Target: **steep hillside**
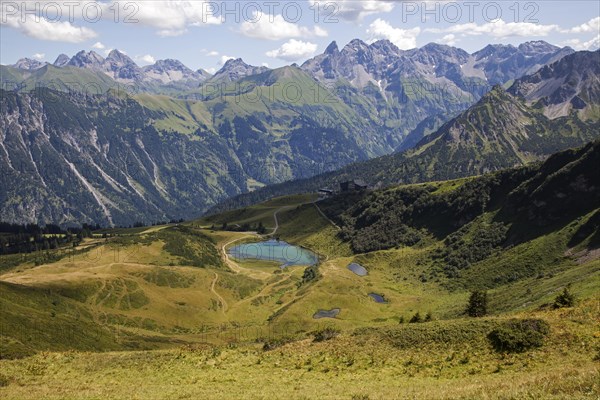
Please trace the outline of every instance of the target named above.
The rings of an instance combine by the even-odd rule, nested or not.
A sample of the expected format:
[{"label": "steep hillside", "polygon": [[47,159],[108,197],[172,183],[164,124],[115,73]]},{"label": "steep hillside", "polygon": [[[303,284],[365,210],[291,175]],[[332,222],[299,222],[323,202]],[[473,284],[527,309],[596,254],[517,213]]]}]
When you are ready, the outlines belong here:
[{"label": "steep hillside", "polygon": [[131,224],[137,220],[144,221],[168,220],[201,209],[211,202],[246,189],[245,175],[230,175],[228,171],[240,169],[239,162],[223,140],[212,133],[198,129],[193,135],[158,132],[150,121],[160,119],[162,114],[144,107],[130,97],[66,95],[58,92],[47,91],[40,94],[18,94],[3,91],[1,105],[2,113],[1,128],[2,166],[1,219],[9,221],[33,221],[75,224],[94,221],[102,225]]},{"label": "steep hillside", "polygon": [[[387,154],[400,146],[407,148],[415,143],[416,130],[409,141],[403,144],[404,138],[418,127],[419,123],[431,115],[444,119],[469,107],[495,84],[503,84],[573,52],[569,47],[561,49],[543,42],[530,42],[517,47],[492,46],[471,55],[461,49],[431,43],[421,48],[403,52],[386,39],[368,45],[357,38],[339,50],[335,41],[321,54],[305,62],[301,67],[311,79],[308,83],[303,76],[298,83],[298,87],[288,88],[288,96],[277,100],[288,109],[296,108],[295,92],[299,90],[317,93],[315,101],[323,103],[333,101],[341,103],[371,131],[377,131],[378,143],[365,142],[367,146],[379,149],[375,155]],[[141,67],[125,54],[113,49],[105,58],[93,51],[80,51],[72,57],[61,55],[53,65],[24,60],[10,67],[3,67],[2,79],[5,88],[26,91],[41,87],[98,94],[110,89],[133,93],[154,93],[180,98],[204,99],[213,96],[216,88],[220,89],[225,97],[238,92],[240,87],[248,83],[248,78],[260,80],[268,68],[249,65],[240,59],[229,59],[213,77],[201,70],[194,71],[176,60],[160,60],[152,65]],[[231,113],[238,111],[236,106],[224,111]],[[89,88],[81,83],[94,82],[94,86]],[[219,107],[231,107],[229,103],[222,103]],[[245,109],[253,109],[245,101]],[[364,127],[358,126],[357,131],[362,132]],[[41,72],[49,67],[51,72]],[[64,79],[65,74],[73,79]]]},{"label": "steep hillside", "polygon": [[[598,182],[596,167],[600,162],[600,141],[595,141],[582,148],[553,155],[543,164],[503,171],[480,177],[451,182],[416,185],[371,192],[360,192],[350,196],[341,194],[321,202],[320,208],[342,228],[342,236],[351,243],[354,250],[358,253],[417,244],[431,235],[442,240],[458,230],[465,230],[459,236],[464,236],[473,229],[481,231],[471,239],[475,240],[485,236],[485,225],[479,227],[474,221],[488,213],[490,217],[488,228],[496,230],[490,235],[496,235],[488,244],[495,246],[509,245],[513,246],[544,234],[549,229],[554,229],[595,210],[600,206],[600,186]],[[597,215],[590,219],[589,231],[581,239],[591,235],[598,236]],[[472,256],[483,257],[485,251],[473,251]]]},{"label": "steep hillside", "polygon": [[[238,91],[213,94],[203,101],[174,99],[170,97],[142,94],[132,97],[125,92],[111,91],[104,95],[92,96],[74,92],[67,94],[46,89],[27,93],[3,92],[1,105],[3,112],[0,124],[2,133],[0,158],[4,167],[1,220],[19,222],[29,221],[79,224],[87,221],[104,225],[132,224],[137,221],[152,222],[196,216],[219,201],[262,185],[310,176],[390,151],[383,138],[341,101],[321,102],[317,96],[332,96],[298,68],[288,67],[248,78]],[[291,85],[298,90],[292,107],[285,99],[285,89]],[[64,73],[72,67],[58,68],[49,65],[33,72],[42,74],[48,71]],[[85,69],[74,69],[79,77],[96,73]],[[361,127],[360,134],[354,134],[355,127]]]},{"label": "steep hillside", "polygon": [[[316,190],[320,186],[336,186],[341,179],[362,177],[373,186],[451,178],[479,174],[528,162],[565,148],[575,146],[593,138],[598,125],[594,117],[583,122],[571,114],[549,122],[543,114],[497,89],[424,140],[418,141],[482,96],[471,89],[488,89],[483,74],[464,68],[474,57],[459,49],[432,44],[403,53],[386,40],[368,45],[356,39],[339,51],[333,44],[323,56],[301,67],[291,66],[273,70],[249,66],[241,60],[231,60],[211,79],[172,59],[140,69],[129,57],[115,50],[106,59],[93,52],[80,52],[59,67],[49,64],[33,70],[2,67],[5,86],[16,89],[2,99],[2,161],[6,170],[0,218],[13,222],[128,224],[194,217],[227,198],[268,185],[340,170],[306,182],[270,188],[247,197],[262,200],[271,195]],[[551,46],[534,46],[536,63],[559,50]],[[361,164],[351,164],[412,147],[416,143],[417,149]],[[440,87],[454,86],[456,96],[439,93]],[[597,75],[580,72],[584,83]],[[347,70],[350,64],[363,68],[366,75],[354,68]],[[153,94],[158,88],[172,97]],[[331,61],[331,71],[321,69]],[[587,96],[590,105],[596,98]]]}]

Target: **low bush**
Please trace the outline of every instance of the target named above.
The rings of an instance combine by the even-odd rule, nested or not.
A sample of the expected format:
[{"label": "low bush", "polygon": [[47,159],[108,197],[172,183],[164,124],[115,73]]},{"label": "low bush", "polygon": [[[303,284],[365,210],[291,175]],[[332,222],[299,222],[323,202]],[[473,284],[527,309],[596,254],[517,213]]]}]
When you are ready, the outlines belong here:
[{"label": "low bush", "polygon": [[419,323],[423,322],[423,319],[420,313],[418,312],[414,314],[409,321],[409,323]]},{"label": "low bush", "polygon": [[329,340],[339,335],[340,334],[340,330],[336,328],[332,327],[326,327],[313,332],[314,340],[316,342],[320,342]]},{"label": "low bush", "polygon": [[271,338],[267,340],[263,343],[263,351],[270,351],[297,340],[297,338],[290,336],[284,336],[276,338]]},{"label": "low bush", "polygon": [[571,307],[575,306],[576,301],[575,297],[570,291],[568,287],[566,287],[555,299],[554,303],[553,304],[553,308],[557,309],[560,308]]},{"label": "low bush", "polygon": [[489,333],[488,338],[496,350],[500,352],[523,352],[533,348],[542,346],[545,338],[550,333],[550,328],[547,322],[539,319],[528,319],[520,320],[514,319],[505,322],[499,327],[493,330]]}]

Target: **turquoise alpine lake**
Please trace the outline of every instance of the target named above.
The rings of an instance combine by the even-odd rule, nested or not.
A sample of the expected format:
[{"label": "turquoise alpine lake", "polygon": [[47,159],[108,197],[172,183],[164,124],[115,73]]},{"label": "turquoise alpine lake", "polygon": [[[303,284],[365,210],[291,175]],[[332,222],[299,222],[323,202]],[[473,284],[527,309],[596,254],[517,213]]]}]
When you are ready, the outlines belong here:
[{"label": "turquoise alpine lake", "polygon": [[229,255],[238,260],[245,260],[250,259],[272,261],[281,263],[281,269],[290,266],[311,266],[317,264],[318,260],[318,256],[311,251],[298,246],[292,245],[284,241],[278,241],[273,239],[267,241],[251,243],[244,243],[233,247],[228,250]]}]

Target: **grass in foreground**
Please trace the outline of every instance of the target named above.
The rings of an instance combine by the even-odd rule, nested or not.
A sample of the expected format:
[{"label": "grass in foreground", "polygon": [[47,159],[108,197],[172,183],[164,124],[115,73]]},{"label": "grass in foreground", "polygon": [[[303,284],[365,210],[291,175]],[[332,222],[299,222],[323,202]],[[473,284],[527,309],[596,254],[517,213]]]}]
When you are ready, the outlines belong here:
[{"label": "grass in foreground", "polygon": [[[93,398],[172,399],[399,399],[412,398],[435,399],[522,399],[526,398],[563,399],[596,399],[600,393],[600,379],[598,339],[599,298],[581,303],[577,308],[514,315],[521,318],[542,318],[550,324],[551,330],[544,346],[522,353],[497,353],[485,338],[488,328],[501,323],[505,318],[474,320],[437,321],[418,325],[391,325],[385,328],[347,331],[332,339],[316,343],[309,337],[265,352],[259,344],[244,344],[216,347],[205,345],[168,350],[137,352],[85,353],[74,352],[42,353],[27,359],[1,361],[0,396],[6,399],[89,399]],[[421,335],[417,332],[434,332]]]}]

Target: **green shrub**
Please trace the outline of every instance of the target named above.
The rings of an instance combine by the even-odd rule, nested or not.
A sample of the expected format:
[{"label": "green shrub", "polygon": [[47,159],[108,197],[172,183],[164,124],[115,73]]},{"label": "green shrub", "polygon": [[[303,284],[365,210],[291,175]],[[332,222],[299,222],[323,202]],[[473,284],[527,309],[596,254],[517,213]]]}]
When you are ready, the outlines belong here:
[{"label": "green shrub", "polygon": [[292,342],[296,340],[296,338],[291,336],[282,336],[282,337],[267,339],[263,344],[263,351],[268,351],[273,350],[284,345]]},{"label": "green shrub", "polygon": [[306,268],[304,271],[302,279],[298,284],[298,287],[311,282],[317,280],[320,276],[317,265],[313,265]]},{"label": "green shrub", "polygon": [[576,300],[574,295],[570,292],[569,287],[565,287],[563,291],[556,297],[554,301],[553,306],[555,309],[567,307],[571,307],[575,306]]},{"label": "green shrub", "polygon": [[419,323],[423,322],[423,319],[419,312],[417,312],[409,321],[409,323]]},{"label": "green shrub", "polygon": [[313,334],[315,343],[316,342],[320,342],[329,340],[339,335],[340,331],[339,329],[332,327],[326,327],[315,331]]},{"label": "green shrub", "polygon": [[490,332],[488,338],[496,350],[500,352],[523,352],[532,348],[542,346],[545,338],[550,333],[550,327],[545,321],[538,319],[528,319],[520,320],[514,319],[505,322],[499,327]]},{"label": "green shrub", "polygon": [[471,293],[467,307],[465,311],[469,316],[474,317],[481,317],[487,314],[487,291],[476,290]]}]

